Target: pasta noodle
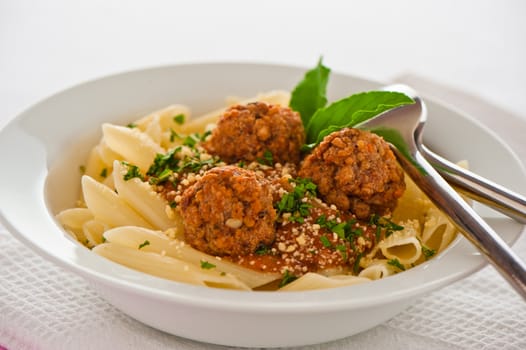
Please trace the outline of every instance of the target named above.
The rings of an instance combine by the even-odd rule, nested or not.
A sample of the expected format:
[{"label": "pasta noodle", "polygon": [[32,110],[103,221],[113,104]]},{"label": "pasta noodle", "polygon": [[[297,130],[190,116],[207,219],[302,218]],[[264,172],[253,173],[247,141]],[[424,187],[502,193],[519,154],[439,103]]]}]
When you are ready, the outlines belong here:
[{"label": "pasta noodle", "polygon": [[148,133],[148,131],[152,126],[161,130],[168,130],[173,127],[177,131],[181,131],[177,129],[183,124],[179,124],[173,120],[173,117],[179,115],[183,115],[187,118],[191,118],[191,113],[190,109],[186,106],[182,105],[171,105],[162,109],[155,111],[144,117],[135,122],[136,127],[145,132]]},{"label": "pasta noodle", "polygon": [[324,276],[316,273],[308,273],[281,288],[280,291],[292,291],[311,290],[333,288],[362,283],[370,281],[369,278],[347,275]]},{"label": "pasta noodle", "polygon": [[417,238],[417,234],[414,222],[404,222],[404,230],[395,232],[378,244],[378,247],[381,251],[383,256],[388,259],[397,259],[401,264],[408,265],[416,262],[422,256],[422,251],[420,242]]},{"label": "pasta noodle", "polygon": [[166,201],[161,198],[159,194],[152,190],[150,185],[142,181],[138,178],[133,178],[126,181],[124,178],[127,172],[126,166],[115,160],[113,173],[114,183],[119,197],[123,199],[131,207],[137,212],[141,214],[154,228],[165,230],[178,225],[179,220],[176,213],[167,205]]},{"label": "pasta noodle", "polygon": [[427,214],[427,219],[424,225],[422,236],[422,242],[430,248],[439,252],[443,251],[453,240],[456,236],[457,230],[453,224],[449,221],[447,217],[440,212],[438,208],[432,206]]},{"label": "pasta noodle", "polygon": [[101,152],[100,151],[101,145],[97,145],[90,151],[86,165],[84,173],[89,176],[99,181],[103,181],[103,177],[100,175],[107,166],[103,160],[101,156]]},{"label": "pasta noodle", "polygon": [[93,214],[89,209],[85,208],[71,208],[61,211],[56,217],[57,219],[71,236],[80,242],[86,242],[86,237],[84,234],[83,227],[84,223],[88,221],[93,219]]},{"label": "pasta noodle", "polygon": [[[197,250],[185,243],[183,221],[180,215],[165,198],[155,191],[152,184],[138,176],[127,176],[135,165],[142,174],[146,173],[158,155],[162,155],[178,146],[182,156],[189,157],[183,138],[195,132],[201,133],[213,127],[225,107],[191,120],[191,109],[182,105],[171,105],[142,117],[127,127],[106,123],[102,125],[103,136],[98,144],[89,153],[84,174],[81,179],[82,197],[78,208],[67,209],[57,214],[57,219],[68,233],[98,254],[125,266],[159,277],[197,285],[244,290],[252,290],[275,284],[283,277],[281,273],[261,272]],[[307,272],[281,288],[282,292],[340,287],[385,278],[424,261],[445,249],[456,236],[457,231],[446,216],[437,209],[414,183],[406,175],[406,189],[390,219],[400,226],[392,231],[384,229],[374,247],[366,254],[357,257],[354,275],[341,268],[320,273]],[[289,105],[290,93],[281,91],[274,91],[248,99],[231,99],[229,103],[262,101],[274,104]]]},{"label": "pasta noodle", "polygon": [[96,253],[118,263],[136,270],[156,276],[181,282],[199,285],[231,289],[250,290],[250,288],[233,276],[228,274],[224,274],[218,271],[205,270],[181,260],[153,253],[145,252],[135,249],[112,243],[104,243],[92,248]]},{"label": "pasta noodle", "polygon": [[108,226],[96,220],[88,220],[83,224],[82,229],[88,246],[95,246],[99,244],[103,243],[103,234],[108,228]]},{"label": "pasta noodle", "polygon": [[375,280],[387,277],[396,273],[396,268],[391,265],[389,265],[387,260],[376,260],[371,263],[360,272],[358,276],[371,279],[371,280]]},{"label": "pasta noodle", "polygon": [[142,216],[135,211],[117,194],[111,189],[103,184],[97,182],[87,175],[84,175],[81,182],[84,196],[88,209],[92,212],[94,217],[104,223],[111,227],[130,225],[134,225],[144,227],[152,227]]},{"label": "pasta noodle", "polygon": [[265,273],[260,273],[253,270],[247,269],[235,264],[201,252],[192,248],[183,241],[176,239],[170,240],[164,233],[134,226],[123,226],[106,231],[104,235],[106,241],[128,247],[133,248],[138,247],[145,242],[149,242],[141,250],[165,255],[182,260],[199,267],[202,262],[206,262],[214,265],[214,269],[235,276],[251,288],[255,288],[271,282],[279,278],[279,274]]},{"label": "pasta noodle", "polygon": [[142,171],[146,172],[157,154],[164,153],[164,149],[156,143],[147,135],[141,132],[137,129],[114,125],[105,123],[102,127],[104,140],[109,147],[117,153],[121,154],[129,162],[134,164],[139,167]]}]

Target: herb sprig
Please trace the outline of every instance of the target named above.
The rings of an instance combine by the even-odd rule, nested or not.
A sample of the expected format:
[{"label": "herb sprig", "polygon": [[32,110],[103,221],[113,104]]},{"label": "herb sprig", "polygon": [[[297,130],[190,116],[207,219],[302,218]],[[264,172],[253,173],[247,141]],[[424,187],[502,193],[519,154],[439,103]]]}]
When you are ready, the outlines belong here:
[{"label": "herb sprig", "polygon": [[343,222],[339,222],[335,220],[328,220],[325,215],[320,215],[316,220],[316,224],[320,225],[320,227],[326,228],[335,233],[336,233],[339,238],[346,240],[352,243],[354,242],[354,239],[363,234],[363,230],[359,227],[355,227],[356,221],[355,219],[351,219]]},{"label": "herb sprig", "polygon": [[146,240],[138,246],[138,249],[141,249],[151,244],[150,243],[148,240]]},{"label": "herb sprig", "polygon": [[297,279],[298,277],[288,271],[290,270],[285,270],[282,279],[279,284],[279,288],[281,288]]},{"label": "herb sprig", "polygon": [[387,261],[387,264],[397,268],[398,269],[402,271],[405,271],[406,268],[405,267],[398,259],[394,258]]},{"label": "herb sprig", "polygon": [[316,192],[317,186],[309,179],[299,178],[291,179],[288,181],[294,184],[293,190],[283,195],[279,202],[274,205],[277,210],[278,217],[284,213],[290,213],[289,221],[302,223],[304,222],[304,218],[310,215],[310,208],[313,206],[309,203],[302,200],[305,198],[311,196],[316,196]]},{"label": "herb sprig", "polygon": [[315,114],[318,109],[324,107],[327,103],[326,91],[329,78],[330,70],[322,64],[322,58],[320,58],[316,67],[311,70],[307,71],[302,81],[300,81],[291,94],[291,99],[289,105],[292,109],[299,112],[304,126],[307,126],[312,115]]},{"label": "herb sprig", "polygon": [[[306,133],[306,149],[311,149],[330,133],[348,127],[352,127],[391,109],[401,106],[414,103],[410,97],[402,93],[387,91],[372,91],[355,94],[339,100],[327,105],[327,98],[326,94],[329,77],[330,69],[324,66],[320,57],[317,66],[307,72],[302,80],[297,84],[292,93],[289,107],[300,113]],[[385,139],[390,142],[389,135],[384,135]]]},{"label": "herb sprig", "polygon": [[385,217],[379,216],[378,214],[374,214],[370,216],[369,225],[376,225],[376,240],[378,241],[381,237],[382,229],[384,232],[384,237],[388,237],[395,231],[400,231],[404,229],[404,227],[395,223],[389,219]]},{"label": "herb sprig", "polygon": [[[149,176],[149,182],[153,184],[158,184],[170,180],[170,179],[174,173],[189,172],[199,172],[204,166],[213,166],[220,160],[216,157],[213,157],[202,159],[201,154],[197,146],[199,142],[203,141],[208,136],[208,132],[204,134],[193,134],[186,136],[183,140],[183,145],[174,148],[164,154],[157,154],[152,165],[151,165],[146,174]],[[187,146],[191,151],[191,155],[182,155],[183,147]]]},{"label": "herb sprig", "polygon": [[428,247],[423,244],[421,244],[421,247],[422,253],[424,256],[426,260],[427,260],[436,255],[436,250]]},{"label": "herb sprig", "polygon": [[[355,225],[357,221],[354,219],[346,220],[348,221],[339,222],[333,219],[332,220],[328,220],[325,215],[321,215],[316,219],[315,223],[319,225],[323,228],[325,228],[336,234],[337,236],[345,242],[348,242],[349,246],[353,249],[355,248],[355,242],[356,238],[362,235],[363,231],[360,227],[356,227]],[[347,260],[348,256],[347,252],[348,248],[346,244],[333,245],[327,236],[321,236],[320,239],[325,248],[332,248],[339,252],[344,260]]]},{"label": "herb sprig", "polygon": [[200,260],[200,267],[203,269],[207,270],[212,269],[216,267],[216,265],[209,262],[205,260]]},{"label": "herb sprig", "polygon": [[142,180],[144,180],[144,178],[141,173],[140,169],[136,166],[129,163],[125,161],[121,161],[121,164],[125,166],[127,170],[126,174],[123,177],[124,180],[127,181],[133,178],[138,178]]}]

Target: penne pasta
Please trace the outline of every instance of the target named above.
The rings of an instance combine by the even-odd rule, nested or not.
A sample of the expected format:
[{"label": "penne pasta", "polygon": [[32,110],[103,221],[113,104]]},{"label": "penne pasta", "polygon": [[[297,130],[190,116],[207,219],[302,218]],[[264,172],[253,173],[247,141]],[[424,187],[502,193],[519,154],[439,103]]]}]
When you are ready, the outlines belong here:
[{"label": "penne pasta", "polygon": [[62,211],[55,216],[64,227],[72,229],[82,229],[84,223],[88,221],[93,219],[93,214],[89,209],[85,208],[70,208]]},{"label": "penne pasta", "polygon": [[93,248],[94,252],[115,262],[133,269],[159,277],[181,282],[197,285],[220,288],[244,290],[250,290],[250,288],[233,276],[209,269],[200,268],[181,260],[166,256],[162,256],[156,253],[146,252],[112,243],[104,243]]},{"label": "penne pasta", "polygon": [[396,222],[404,222],[402,221],[417,219],[422,226],[425,221],[427,213],[432,206],[432,203],[418,187],[408,175],[405,175],[404,179],[406,184],[406,188],[404,193],[398,201],[397,206],[392,215],[392,220]]},{"label": "penne pasta", "polygon": [[83,233],[86,238],[88,245],[92,247],[97,245],[103,243],[103,232],[107,230],[108,226],[101,222],[94,220],[89,220],[84,223],[82,229]]},{"label": "penne pasta", "polygon": [[86,243],[87,239],[83,231],[83,225],[88,221],[93,219],[93,215],[89,209],[85,208],[70,208],[62,211],[56,215],[56,219],[60,222],[68,234],[80,242]]},{"label": "penne pasta", "polygon": [[116,152],[108,146],[105,140],[106,139],[102,139],[100,143],[95,147],[97,150],[101,160],[106,168],[110,168],[113,166],[113,162],[116,160],[123,160],[124,158],[123,156]]},{"label": "penne pasta", "polygon": [[157,192],[153,191],[149,184],[136,177],[126,180],[124,178],[128,171],[127,167],[119,161],[115,161],[113,166],[114,170],[114,174],[113,178],[115,187],[120,197],[132,208],[139,213],[150,223],[153,228],[157,229],[166,230],[175,226],[180,222],[177,212],[170,207],[166,200],[161,197]]},{"label": "penne pasta", "polygon": [[422,236],[422,243],[431,249],[435,250],[437,253],[442,251],[453,241],[457,234],[457,229],[445,215],[437,208],[433,207],[428,212],[427,219],[424,225]]},{"label": "penne pasta", "polygon": [[83,194],[88,208],[96,219],[111,227],[122,226],[131,224],[133,225],[151,228],[152,226],[140,215],[135,211],[117,194],[108,187],[96,181],[88,176],[84,175],[81,180]]},{"label": "penne pasta", "polygon": [[102,158],[100,154],[100,145],[97,145],[91,150],[84,170],[84,174],[89,176],[101,182],[104,178],[100,175],[104,172],[103,171],[107,166],[107,165]]},{"label": "penne pasta", "polygon": [[410,222],[404,223],[404,230],[395,232],[378,244],[378,246],[381,251],[383,256],[388,259],[397,259],[402,265],[409,265],[416,262],[422,256],[422,248],[420,242],[417,237],[417,231]]},{"label": "penne pasta", "polygon": [[153,112],[140,119],[133,124],[142,131],[146,131],[150,128],[152,124],[157,124],[162,131],[173,129],[177,132],[179,131],[181,125],[187,120],[191,119],[191,112],[188,107],[183,105],[175,104]]},{"label": "penne pasta", "polygon": [[280,274],[270,273],[262,273],[242,267],[226,260],[215,257],[199,251],[192,248],[183,241],[170,239],[163,232],[150,230],[140,227],[124,226],[105,231],[104,236],[107,241],[131,248],[136,248],[145,242],[149,243],[141,249],[144,251],[154,252],[159,254],[163,254],[186,261],[196,266],[200,266],[201,262],[207,262],[215,266],[218,271],[224,272],[232,275],[238,278],[251,288],[255,288],[267,284],[280,278]]},{"label": "penne pasta", "polygon": [[146,126],[144,130],[140,130],[142,131],[149,136],[152,140],[158,144],[161,144],[162,136],[163,133],[161,127],[158,114],[157,116],[156,114],[152,119]]},{"label": "penne pasta", "polygon": [[289,291],[312,290],[333,288],[352,285],[371,281],[369,278],[347,275],[337,275],[328,277],[315,273],[308,273],[279,289],[281,291]]},{"label": "penne pasta", "polygon": [[113,176],[114,171],[112,167],[111,171],[109,170],[106,171],[105,176],[105,178],[100,182],[109,188],[115,190],[114,175]]},{"label": "penne pasta", "polygon": [[145,174],[155,158],[157,154],[166,152],[163,148],[152,140],[148,135],[135,128],[124,127],[105,123],[102,127],[104,140],[109,147],[115,152],[122,155],[124,159],[140,168]]},{"label": "penne pasta", "polygon": [[387,277],[392,275],[398,272],[394,266],[389,265],[385,259],[376,260],[361,271],[358,275],[360,277],[368,278],[371,280],[375,280]]}]

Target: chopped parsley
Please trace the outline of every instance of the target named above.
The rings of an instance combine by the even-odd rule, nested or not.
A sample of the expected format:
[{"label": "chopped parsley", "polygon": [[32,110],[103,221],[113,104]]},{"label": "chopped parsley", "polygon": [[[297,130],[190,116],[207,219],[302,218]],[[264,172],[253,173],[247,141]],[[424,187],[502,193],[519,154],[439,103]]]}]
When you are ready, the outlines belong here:
[{"label": "chopped parsley", "polygon": [[182,147],[177,147],[164,154],[157,154],[152,165],[149,168],[146,175],[158,178],[165,170],[178,169],[179,162],[180,160],[176,157],[176,153],[180,151]]},{"label": "chopped parsley", "polygon": [[329,248],[333,247],[332,246],[332,244],[327,236],[323,235],[325,236],[320,236],[320,240],[324,247]]},{"label": "chopped parsley", "polygon": [[289,270],[285,270],[282,279],[279,284],[279,288],[281,288],[297,279],[298,277],[293,274],[290,273]]},{"label": "chopped parsley", "polygon": [[177,124],[181,125],[182,124],[185,122],[185,115],[181,113],[181,114],[176,115],[173,117],[173,121]]},{"label": "chopped parsley", "polygon": [[284,213],[288,213],[292,214],[288,220],[294,222],[304,223],[304,218],[310,215],[310,208],[313,206],[302,199],[309,196],[316,196],[316,191],[317,187],[310,179],[297,178],[288,180],[295,185],[292,191],[283,195],[283,197],[274,205],[278,212],[278,216],[280,216]]},{"label": "chopped parsley", "polygon": [[385,230],[385,237],[389,237],[394,231],[400,231],[404,229],[404,227],[397,224],[385,217],[382,217],[376,214],[373,214],[370,219],[370,225],[376,225],[376,240],[379,241],[380,239],[382,230]]},{"label": "chopped parsley", "polygon": [[82,175],[86,173],[86,167],[84,165],[80,165],[79,168],[79,170]]},{"label": "chopped parsley", "polygon": [[423,244],[421,244],[421,247],[422,253],[424,256],[426,260],[430,258],[436,254],[436,250],[432,249],[428,247]]},{"label": "chopped parsley", "polygon": [[181,138],[181,136],[171,128],[170,129],[170,139],[169,137],[170,142],[174,142],[176,138]]},{"label": "chopped parsley", "polygon": [[358,253],[358,256],[357,254],[356,259],[353,266],[353,271],[354,275],[357,275],[359,271],[360,267],[360,263],[362,256],[363,258],[363,253]]},{"label": "chopped parsley", "polygon": [[363,234],[363,229],[355,226],[356,220],[352,219],[344,222],[339,222],[335,220],[327,220],[325,215],[322,215],[316,219],[316,224],[320,225],[320,227],[326,228],[335,233],[336,233],[339,238],[346,240],[353,243],[354,239]]},{"label": "chopped parsley", "polygon": [[126,125],[128,128],[135,128],[138,126],[134,123],[130,123]]},{"label": "chopped parsley", "polygon": [[271,252],[270,251],[269,247],[263,244],[260,244],[255,251],[255,254],[258,255],[267,255]]},{"label": "chopped parsley", "polygon": [[103,168],[100,173],[100,175],[99,173],[100,177],[105,178],[108,176],[108,170],[107,168]]},{"label": "chopped parsley", "polygon": [[208,262],[209,261],[201,260],[200,263],[200,267],[203,269],[212,269],[216,267],[217,266],[213,264]]},{"label": "chopped parsley", "polygon": [[150,245],[150,242],[147,240],[146,239],[143,243],[138,246],[138,249],[142,249],[143,248],[146,246]]},{"label": "chopped parsley", "polygon": [[[175,173],[188,172],[198,172],[205,166],[213,166],[220,160],[216,157],[211,157],[207,159],[201,159],[201,155],[200,151],[196,146],[199,142],[203,141],[208,133],[203,134],[203,135],[195,133],[185,137],[183,140],[183,146],[179,146],[172,149],[164,154],[157,154],[152,164],[149,168],[146,174],[149,178],[149,182],[152,184],[158,184],[172,179],[172,175]],[[184,146],[187,146],[191,152],[189,156],[185,151],[184,157],[182,152]],[[181,137],[174,133],[173,132],[172,137]]]},{"label": "chopped parsley", "polygon": [[198,172],[202,168],[207,165],[212,166],[218,161],[217,158],[211,158],[207,160],[201,160],[198,154],[197,156],[191,157],[185,157],[182,161],[181,165],[180,170],[184,171],[184,170],[192,172]]},{"label": "chopped parsley", "polygon": [[401,264],[399,260],[395,258],[387,261],[387,265],[388,264],[397,268],[402,271],[405,271],[405,268],[403,264]]},{"label": "chopped parsley", "polygon": [[[326,215],[322,215],[316,219],[316,223],[321,227],[329,229],[331,232],[335,233],[341,239],[350,243],[351,247],[354,247],[354,239],[358,236],[362,235],[363,231],[361,228],[354,228],[353,225],[357,220],[350,220],[345,222],[339,223],[335,220],[327,220],[325,216]],[[320,239],[323,245],[327,248],[333,248],[341,254],[342,258],[346,261],[348,258],[348,248],[346,244],[339,244],[333,247],[327,236],[321,236]]]},{"label": "chopped parsley", "polygon": [[136,166],[128,163],[128,162],[123,161],[120,163],[127,167],[127,171],[125,175],[123,177],[124,180],[127,181],[133,178],[138,178],[142,180],[143,180],[143,176],[141,174],[140,169]]},{"label": "chopped parsley", "polygon": [[183,145],[188,146],[191,148],[195,147],[195,146],[199,141],[199,139],[194,135],[187,135],[183,140]]},{"label": "chopped parsley", "polygon": [[183,145],[189,146],[190,148],[194,148],[197,144],[197,143],[205,141],[205,140],[211,133],[211,131],[206,131],[206,132],[202,134],[196,133],[191,134],[187,136],[183,139]]},{"label": "chopped parsley", "polygon": [[169,180],[172,174],[176,172],[179,173],[184,171],[197,172],[206,165],[213,166],[218,161],[217,158],[211,158],[207,160],[201,160],[198,153],[191,157],[186,156],[182,159],[179,159],[175,154],[180,151],[180,147],[178,147],[164,155],[160,154],[157,155],[153,163],[146,174],[150,176],[150,183],[157,184]]},{"label": "chopped parsley", "polygon": [[272,152],[268,150],[265,150],[262,158],[257,158],[258,163],[262,164],[263,165],[273,166],[274,163],[273,156]]},{"label": "chopped parsley", "polygon": [[335,249],[342,255],[342,259],[345,261],[347,261],[348,256],[347,253],[347,246],[344,244],[340,244],[335,247]]}]

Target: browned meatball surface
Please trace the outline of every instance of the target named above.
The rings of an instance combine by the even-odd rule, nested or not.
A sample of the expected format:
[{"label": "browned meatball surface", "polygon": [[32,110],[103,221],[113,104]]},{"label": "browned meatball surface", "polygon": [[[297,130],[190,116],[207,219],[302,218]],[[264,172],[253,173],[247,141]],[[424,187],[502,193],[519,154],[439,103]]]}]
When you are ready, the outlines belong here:
[{"label": "browned meatball surface", "polygon": [[272,244],[276,236],[274,225],[276,217],[271,190],[269,183],[254,172],[234,166],[224,166],[211,169],[190,187],[184,191],[180,205],[180,209],[185,226],[185,241],[198,250],[214,255],[222,256],[229,255],[246,255],[254,252],[259,246]]},{"label": "browned meatball surface", "polygon": [[335,205],[341,210],[350,211],[361,219],[367,219],[374,213],[382,215],[389,214],[397,204],[397,200],[403,193],[405,189],[404,174],[389,146],[382,138],[369,132],[350,128],[346,128],[329,135],[306,157],[299,170],[299,176],[311,179],[317,185],[320,196],[327,202]]},{"label": "browned meatball surface", "polygon": [[222,160],[232,163],[242,160],[249,161],[256,161],[260,159],[264,159],[268,152],[272,153],[273,161],[282,163],[289,162],[298,163],[300,159],[300,151],[305,139],[304,128],[299,114],[286,107],[259,102],[243,105],[236,105],[225,111],[220,118],[209,140],[202,145],[211,154],[219,156]]}]

